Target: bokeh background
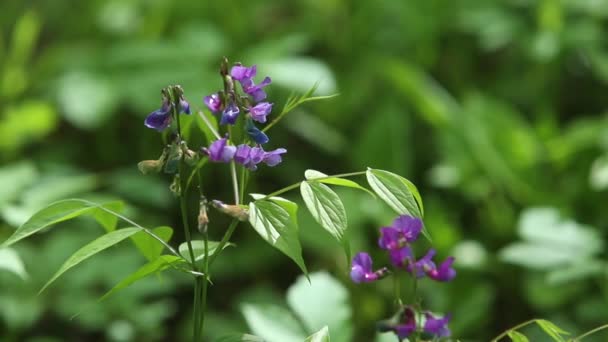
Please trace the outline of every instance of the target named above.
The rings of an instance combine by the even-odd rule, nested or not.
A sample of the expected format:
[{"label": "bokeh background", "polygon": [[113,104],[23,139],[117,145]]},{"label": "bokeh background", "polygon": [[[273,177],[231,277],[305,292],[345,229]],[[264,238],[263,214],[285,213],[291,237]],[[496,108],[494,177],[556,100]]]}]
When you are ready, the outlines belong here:
[{"label": "bokeh background", "polygon": [[[127,201],[127,215],[148,226],[170,225],[176,229],[175,241],[183,240],[176,202],[168,189],[168,177],[139,175],[137,161],[156,158],[163,147],[158,133],[142,126],[144,117],[160,105],[159,90],[168,84],[181,84],[192,106],[202,109],[202,97],[221,87],[218,69],[221,56],[257,66],[261,74],[273,77],[270,98],[278,109],[292,91],[302,93],[320,80],[319,95],[339,93],[339,97],[299,107],[271,131],[272,145],[289,149],[281,167],[260,169],[250,190],[267,193],[300,180],[307,167],[330,173],[361,170],[368,166],[394,171],[416,183],[425,201],[426,223],[440,256],[456,255],[459,278],[448,284],[424,283],[421,289],[426,305],[439,312],[453,312],[452,333],[463,340],[486,341],[508,327],[534,317],[548,318],[574,334],[608,322],[608,268],[604,249],[608,219],[606,199],[608,184],[608,47],[606,41],[608,9],[607,0],[411,1],[319,0],[203,1],[135,0],[83,1],[5,1],[0,7],[0,241],[7,237],[36,210],[55,200],[73,197]],[[79,218],[0,252],[0,341],[185,341],[190,334],[191,284],[188,278],[172,272],[147,279],[97,305],[96,299],[145,261],[129,243],[122,244],[74,269],[40,296],[36,292],[69,255],[103,231],[91,221]],[[226,251],[215,269],[215,285],[211,289],[208,340],[231,331],[250,331],[242,315],[243,303],[284,303],[286,289],[299,277],[298,268],[242,224],[234,237],[239,246]],[[309,270],[328,270],[347,287],[355,341],[372,341],[375,320],[391,316],[391,283],[356,287],[348,282],[348,265],[338,245],[301,209],[300,233]],[[340,191],[347,208],[353,249],[370,251],[380,264],[387,261],[375,246],[378,226],[389,224],[394,214],[363,192]],[[224,168],[205,170],[205,180],[210,198],[230,198],[230,184]],[[222,218],[213,216],[212,236],[218,238],[226,228]],[[534,342],[548,339],[528,330]]]}]

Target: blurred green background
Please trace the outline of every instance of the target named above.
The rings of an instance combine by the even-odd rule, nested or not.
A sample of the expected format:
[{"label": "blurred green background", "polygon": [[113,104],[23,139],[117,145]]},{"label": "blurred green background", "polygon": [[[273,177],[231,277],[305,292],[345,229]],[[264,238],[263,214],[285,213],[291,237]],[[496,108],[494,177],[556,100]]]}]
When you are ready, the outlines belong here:
[{"label": "blurred green background", "polygon": [[[451,284],[424,283],[421,287],[426,307],[453,314],[451,326],[455,338],[483,341],[520,322],[535,317],[549,318],[575,335],[608,321],[608,266],[604,248],[608,218],[606,199],[608,184],[608,89],[607,0],[449,0],[399,1],[331,0],[193,1],[145,0],[73,1],[64,0],[16,1],[2,1],[0,20],[0,242],[38,209],[55,200],[79,196],[100,201],[123,199],[128,203],[127,215],[149,227],[169,225],[175,228],[174,244],[182,240],[177,204],[168,189],[168,177],[139,175],[136,162],[160,156],[162,144],[159,134],[143,126],[143,118],[160,105],[159,90],[168,84],[181,84],[193,108],[202,108],[202,97],[221,87],[217,69],[222,56],[248,65],[257,64],[260,74],[273,77],[269,97],[278,110],[291,92],[303,92],[320,80],[319,95],[341,93],[337,98],[301,106],[271,131],[272,147],[286,147],[289,151],[280,167],[259,169],[250,191],[267,193],[300,180],[308,167],[331,174],[359,170],[368,166],[390,170],[415,182],[425,200],[426,223],[441,257],[454,254],[459,275]],[[145,261],[130,244],[123,244],[73,270],[39,297],[35,293],[70,254],[103,231],[91,221],[79,219],[0,251],[0,341],[185,341],[191,332],[191,279],[173,272],[149,278],[97,305],[96,299]],[[207,322],[209,340],[230,331],[250,331],[243,316],[244,302],[284,305],[286,289],[298,279],[298,267],[262,241],[250,227],[242,224],[235,236],[238,247],[227,250],[216,265],[214,285],[210,291],[211,313]],[[356,287],[348,281],[348,266],[339,246],[300,209],[304,257],[311,271],[329,270],[348,290],[354,342],[373,339],[374,321],[391,315],[391,282]],[[378,265],[388,262],[375,246],[378,226],[389,224],[394,214],[367,194],[341,190],[349,217],[353,249],[371,251]],[[210,198],[230,198],[230,184],[224,168],[217,167],[204,172]],[[226,223],[213,212],[212,237],[221,237]],[[534,328],[529,330],[532,341],[545,341]],[[207,144],[201,134],[194,145]]]}]

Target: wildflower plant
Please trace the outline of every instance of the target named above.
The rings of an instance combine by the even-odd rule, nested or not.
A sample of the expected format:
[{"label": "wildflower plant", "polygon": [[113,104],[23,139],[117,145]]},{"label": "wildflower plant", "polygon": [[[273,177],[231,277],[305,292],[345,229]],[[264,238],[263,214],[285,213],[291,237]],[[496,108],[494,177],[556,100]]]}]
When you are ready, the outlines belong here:
[{"label": "wildflower plant", "polygon": [[[250,178],[268,167],[277,167],[289,156],[287,147],[278,146],[268,133],[285,115],[303,103],[329,98],[333,96],[313,96],[316,86],[301,96],[291,96],[277,115],[274,104],[268,100],[266,91],[272,80],[269,76],[258,77],[256,65],[248,67],[238,63],[231,65],[224,58],[220,67],[223,88],[201,98],[200,102],[210,113],[196,109],[179,84],[162,88],[160,108],[150,113],[144,120],[145,127],[161,132],[165,143],[158,159],[139,162],[138,167],[143,174],[162,173],[171,180],[170,188],[179,202],[185,241],[176,244],[171,241],[174,229],[167,227],[147,228],[122,214],[123,202],[113,202],[101,204],[82,199],[68,199],[53,203],[37,212],[14,232],[0,247],[6,247],[58,223],[81,216],[91,216],[104,228],[105,234],[76,251],[59,269],[43,287],[41,292],[67,271],[96,254],[128,238],[148,261],[100,297],[100,301],[145,277],[171,269],[189,274],[193,281],[193,341],[199,341],[203,339],[208,295],[212,288],[213,275],[211,267],[226,247],[231,246],[231,238],[238,226],[251,226],[260,237],[291,259],[304,274],[308,274],[298,234],[297,204],[279,195],[299,188],[304,203],[315,220],[342,246],[346,259],[351,260],[346,211],[340,198],[331,187],[345,187],[365,191],[389,205],[399,215],[391,226],[380,229],[379,247],[388,252],[392,270],[385,267],[375,270],[368,254],[359,252],[352,260],[351,279],[358,283],[373,282],[399,272],[407,273],[416,279],[425,277],[438,281],[448,281],[454,278],[453,257],[436,264],[432,248],[424,257],[416,259],[412,246],[421,234],[428,235],[422,224],[423,204],[416,187],[409,180],[388,171],[369,168],[363,171],[329,175],[313,170],[305,170],[304,180],[267,194],[246,193]],[[422,310],[419,303],[405,306],[400,301],[394,322],[381,322],[378,329],[394,331],[399,339],[427,333],[436,337],[449,336],[447,325],[450,318]],[[200,172],[205,168],[218,168],[229,174],[230,182],[221,198],[207,198],[205,182]],[[190,146],[185,126],[187,115],[189,120],[199,120],[199,134],[207,139],[205,146]],[[314,340],[327,341],[329,332],[326,328],[314,334]],[[227,216],[231,221],[227,227],[215,224],[218,215]],[[350,179],[364,175],[371,190]],[[217,241],[209,240],[210,232],[223,237]],[[124,221],[128,226],[119,228],[118,221]],[[198,213],[196,217],[188,217],[191,210]]]}]

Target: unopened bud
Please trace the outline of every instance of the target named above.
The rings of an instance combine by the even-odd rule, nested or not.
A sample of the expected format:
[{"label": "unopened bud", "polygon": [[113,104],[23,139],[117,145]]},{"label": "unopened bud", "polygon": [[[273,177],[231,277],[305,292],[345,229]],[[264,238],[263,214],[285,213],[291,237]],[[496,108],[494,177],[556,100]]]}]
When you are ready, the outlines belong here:
[{"label": "unopened bud", "polygon": [[145,160],[138,163],[138,168],[142,174],[146,175],[150,173],[157,173],[161,171],[164,163],[159,160]]},{"label": "unopened bud", "polygon": [[220,66],[220,73],[223,77],[224,76],[228,75],[228,68],[229,62],[227,58],[225,57],[223,57]]},{"label": "unopened bud", "polygon": [[229,205],[222,202],[218,200],[212,200],[212,204],[217,210],[230,216],[236,218],[241,221],[248,221],[249,215],[248,209],[246,206],[236,205]]},{"label": "unopened bud", "polygon": [[200,206],[198,220],[198,228],[199,232],[204,233],[202,234],[206,233],[209,220],[207,213],[207,201],[203,199],[202,199],[200,203]]},{"label": "unopened bud", "polygon": [[169,188],[172,193],[177,197],[179,197],[181,194],[181,183],[180,179],[179,174],[176,174],[174,177],[173,181],[170,186]]}]

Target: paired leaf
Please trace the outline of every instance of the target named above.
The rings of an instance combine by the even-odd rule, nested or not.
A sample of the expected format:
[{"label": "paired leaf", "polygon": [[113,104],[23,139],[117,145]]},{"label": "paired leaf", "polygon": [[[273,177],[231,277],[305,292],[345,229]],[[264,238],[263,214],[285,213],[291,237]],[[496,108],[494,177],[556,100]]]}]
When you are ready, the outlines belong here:
[{"label": "paired leaf", "polygon": [[273,198],[269,200],[258,200],[249,204],[249,222],[262,238],[289,257],[300,267],[302,271],[306,274],[307,270],[302,257],[302,252],[300,242],[298,237],[297,214],[297,204],[287,200],[278,198]]},{"label": "paired leaf", "polygon": [[31,218],[18,228],[0,247],[7,247],[45,228],[53,225],[85,214],[91,215],[108,231],[114,230],[118,220],[111,214],[103,210],[107,205],[107,208],[118,209],[122,208],[122,203],[118,202],[102,205],[87,201],[78,199],[70,199],[53,203],[34,214]]},{"label": "paired leaf", "polygon": [[388,171],[373,169],[369,168],[366,173],[368,182],[376,194],[394,210],[400,214],[405,214],[422,218],[424,213],[422,199],[416,187],[409,180]]},{"label": "paired leaf", "polygon": [[[191,240],[195,261],[199,261],[204,259],[205,255],[205,246],[203,240]],[[181,243],[178,249],[183,258],[190,262],[191,262],[191,259],[189,251],[187,242]],[[216,250],[219,245],[219,242],[213,241],[208,241],[208,255],[212,255]],[[223,247],[226,248],[232,244],[227,244]]]},{"label": "paired leaf", "polygon": [[507,332],[508,337],[514,342],[529,342],[529,340],[526,336],[521,333],[514,330]]},{"label": "paired leaf", "polygon": [[113,231],[102,236],[81,248],[70,257],[41,289],[39,293],[43,292],[48,286],[64,273],[73,267],[92,256],[110,247],[135,234],[143,230],[142,228],[134,227],[126,228]]},{"label": "paired leaf", "polygon": [[569,333],[560,328],[551,322],[546,320],[540,319],[535,321],[548,335],[552,337],[554,341],[561,342],[565,341],[565,339],[560,335],[569,335]]},{"label": "paired leaf", "polygon": [[125,278],[99,299],[98,301],[102,301],[115,293],[148,276],[152,274],[155,274],[163,271],[174,265],[186,262],[185,260],[177,256],[171,255],[163,255],[149,262],[136,271]]},{"label": "paired leaf", "polygon": [[347,226],[347,218],[344,206],[338,195],[326,185],[318,182],[310,182],[303,181],[300,187],[302,197],[308,209],[316,221],[340,243],[342,244],[348,259],[350,259],[350,249],[348,241],[345,237]]},{"label": "paired leaf", "polygon": [[303,341],[306,342],[330,342],[329,328],[326,326],[314,334],[308,337]]},{"label": "paired leaf", "polygon": [[[156,239],[146,232],[143,231],[138,233],[131,237],[132,240],[135,245],[142,254],[147,259],[151,261],[156,259],[160,256],[162,252],[165,247]],[[173,234],[172,228],[165,226],[152,229],[152,231],[156,236],[160,237],[163,241],[168,242],[171,238]]]},{"label": "paired leaf", "polygon": [[319,182],[327,184],[340,186],[358,189],[362,190],[370,194],[371,196],[376,197],[375,194],[366,188],[351,180],[342,178],[335,177],[331,177],[321,172],[311,169],[305,170],[305,178],[308,180]]}]

